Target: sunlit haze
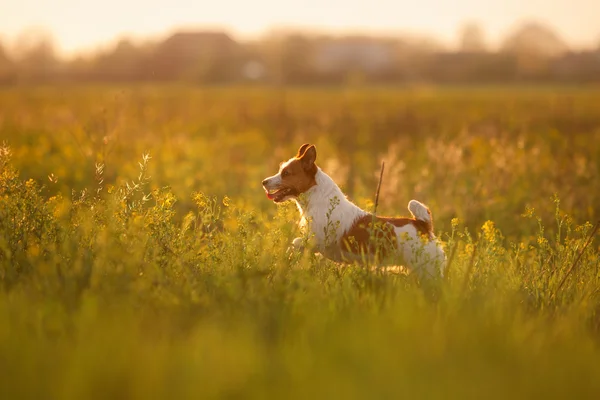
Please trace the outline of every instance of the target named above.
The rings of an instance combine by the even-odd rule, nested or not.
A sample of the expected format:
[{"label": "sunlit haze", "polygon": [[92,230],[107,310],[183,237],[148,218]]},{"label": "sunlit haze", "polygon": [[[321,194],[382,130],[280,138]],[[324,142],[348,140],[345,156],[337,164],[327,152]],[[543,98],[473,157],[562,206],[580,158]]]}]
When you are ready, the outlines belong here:
[{"label": "sunlit haze", "polygon": [[469,0],[438,1],[432,0],[336,0],[332,1],[312,0],[289,2],[278,0],[255,0],[251,1],[229,0],[208,1],[200,0],[116,0],[94,1],[68,0],[0,0],[0,41],[11,42],[24,30],[35,27],[47,29],[53,36],[61,52],[66,55],[79,50],[91,49],[124,36],[135,38],[160,37],[181,27],[222,27],[237,37],[257,36],[273,28],[284,27],[311,28],[333,32],[357,31],[375,34],[398,33],[410,33],[431,35],[450,45],[455,42],[458,30],[464,22],[474,21],[483,25],[489,43],[493,45],[520,22],[533,20],[548,23],[558,34],[573,47],[594,46],[600,42],[600,26],[597,19],[600,14],[600,1],[590,0],[517,0],[491,1]]}]

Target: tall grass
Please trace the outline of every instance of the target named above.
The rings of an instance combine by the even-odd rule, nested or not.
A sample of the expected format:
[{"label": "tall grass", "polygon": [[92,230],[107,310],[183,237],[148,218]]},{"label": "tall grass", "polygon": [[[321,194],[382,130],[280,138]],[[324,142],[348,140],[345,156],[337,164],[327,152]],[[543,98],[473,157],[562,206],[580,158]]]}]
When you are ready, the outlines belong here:
[{"label": "tall grass", "polygon": [[[589,140],[599,136],[598,94],[592,91],[426,93],[371,91],[350,93],[301,91],[288,93],[283,107],[268,92],[252,89],[195,90],[166,88],[133,89],[99,119],[112,128],[81,128],[97,104],[112,104],[110,89],[72,88],[61,98],[54,89],[5,92],[0,97],[4,110],[0,132],[11,143],[0,151],[0,388],[3,398],[204,398],[215,397],[272,398],[596,398],[600,390],[600,336],[599,249],[594,222],[598,214],[598,145]],[[370,207],[381,158],[387,159],[379,211],[394,214],[413,196],[429,204],[451,260],[446,279],[435,287],[426,286],[413,276],[386,274],[356,266],[341,267],[312,254],[289,253],[288,246],[297,233],[297,211],[289,204],[277,208],[261,196],[260,181],[303,141],[317,142],[319,161],[363,207]],[[492,128],[474,128],[492,115],[503,116]],[[569,112],[554,104],[572,104]]]}]

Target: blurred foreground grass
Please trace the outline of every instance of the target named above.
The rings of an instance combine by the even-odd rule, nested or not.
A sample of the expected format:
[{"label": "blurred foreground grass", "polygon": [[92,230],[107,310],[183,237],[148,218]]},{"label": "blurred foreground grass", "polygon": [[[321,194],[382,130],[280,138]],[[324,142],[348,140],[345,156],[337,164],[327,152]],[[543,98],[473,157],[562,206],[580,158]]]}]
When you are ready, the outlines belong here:
[{"label": "blurred foreground grass", "polygon": [[[0,91],[0,138],[9,144],[0,153],[0,391],[2,398],[311,398],[596,398],[600,390],[600,250],[592,228],[600,210],[600,92],[593,89],[381,90],[293,90],[285,93],[253,88],[195,89],[168,87],[76,87],[15,89]],[[309,254],[288,256],[285,251],[296,232],[297,211],[290,205],[276,207],[265,199],[259,183],[304,142],[317,143],[319,164],[362,206],[369,207],[382,158],[386,166],[379,210],[384,214],[404,214],[407,201],[415,197],[430,206],[449,255],[456,249],[447,280],[431,286],[406,276],[365,271],[358,266],[342,268]]]}]

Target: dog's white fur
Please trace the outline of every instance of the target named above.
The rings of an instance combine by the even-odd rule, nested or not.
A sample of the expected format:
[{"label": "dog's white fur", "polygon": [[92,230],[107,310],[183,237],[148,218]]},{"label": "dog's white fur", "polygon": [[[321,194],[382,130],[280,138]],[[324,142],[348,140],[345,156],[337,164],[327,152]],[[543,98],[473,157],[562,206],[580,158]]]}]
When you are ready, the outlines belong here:
[{"label": "dog's white fur", "polygon": [[[341,241],[344,234],[350,230],[359,218],[371,215],[352,202],[348,200],[336,183],[318,167],[315,176],[316,184],[298,197],[292,196],[285,197],[283,201],[292,200],[296,203],[301,215],[300,226],[304,234],[310,236],[313,241],[315,250],[330,259],[337,262],[359,261],[363,258],[342,250]],[[413,224],[407,224],[400,227],[393,226],[397,241],[397,255],[404,266],[422,276],[443,276],[445,264],[445,254],[432,231],[429,238],[423,239]],[[432,223],[428,207],[415,200],[411,200],[408,205],[409,210],[415,219]],[[266,179],[263,183],[266,190],[277,188],[282,182],[281,172],[294,158],[282,164],[278,173]],[[297,237],[292,244],[297,248],[302,248],[306,240]]]}]

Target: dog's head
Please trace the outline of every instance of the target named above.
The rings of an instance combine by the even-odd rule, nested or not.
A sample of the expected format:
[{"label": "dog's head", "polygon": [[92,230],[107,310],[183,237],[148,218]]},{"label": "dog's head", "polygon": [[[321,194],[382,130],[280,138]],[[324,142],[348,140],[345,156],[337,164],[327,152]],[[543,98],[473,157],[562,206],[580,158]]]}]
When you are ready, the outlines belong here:
[{"label": "dog's head", "polygon": [[315,163],[316,157],[316,149],[314,145],[304,144],[299,149],[297,155],[285,162],[281,163],[277,174],[263,180],[262,184],[268,198],[277,203],[296,198],[316,184],[315,176],[317,172],[317,167]]}]

